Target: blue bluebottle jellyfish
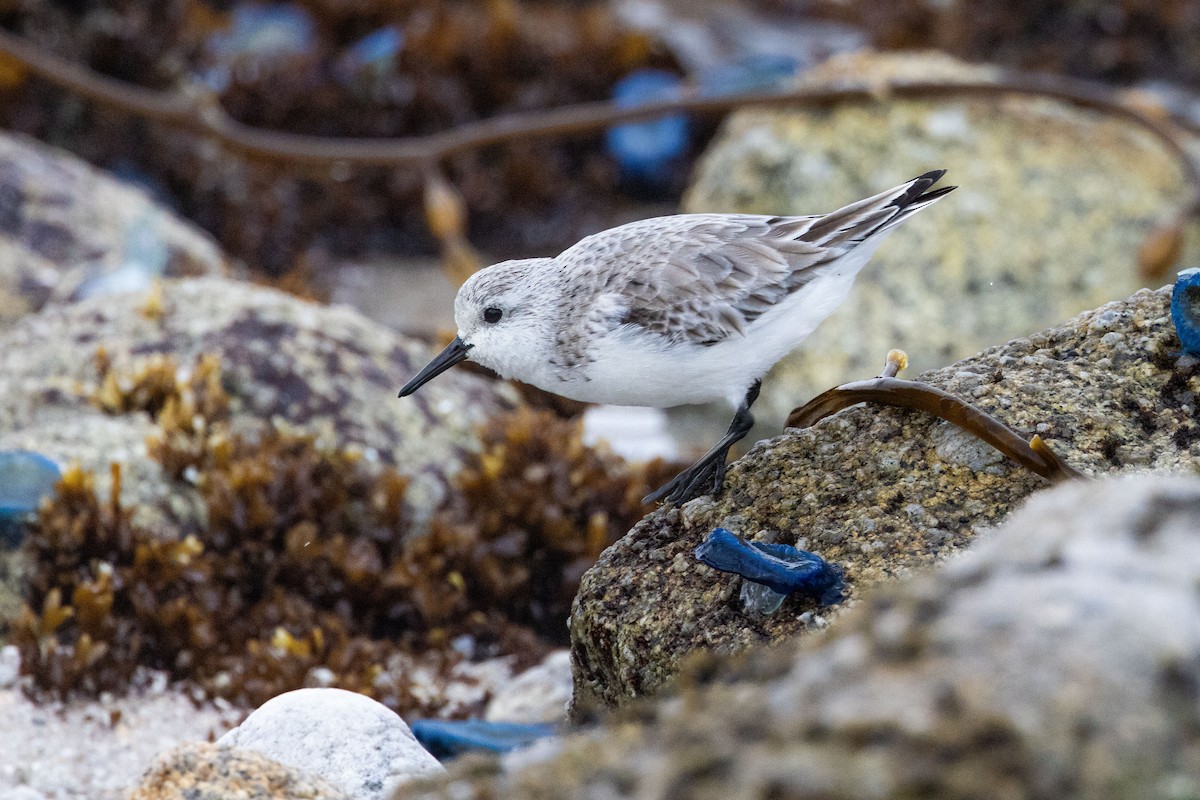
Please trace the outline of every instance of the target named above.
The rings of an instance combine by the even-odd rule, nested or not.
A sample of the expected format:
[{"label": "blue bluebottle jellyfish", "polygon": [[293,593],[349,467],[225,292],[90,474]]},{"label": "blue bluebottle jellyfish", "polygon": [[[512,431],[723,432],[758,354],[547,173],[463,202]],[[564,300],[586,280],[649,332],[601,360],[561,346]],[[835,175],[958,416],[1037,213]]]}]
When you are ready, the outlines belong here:
[{"label": "blue bluebottle jellyfish", "polygon": [[345,85],[368,87],[373,84],[377,84],[394,74],[399,56],[403,48],[405,39],[403,31],[398,25],[387,25],[371,32],[349,46],[337,60],[333,70],[336,78]]},{"label": "blue bluebottle jellyfish", "polygon": [[411,728],[414,735],[424,748],[440,760],[446,760],[468,752],[483,752],[502,753],[525,747],[557,733],[557,726],[551,723],[492,722],[481,720],[437,720],[426,719],[413,721]]},{"label": "blue bluebottle jellyfish", "polygon": [[36,512],[43,498],[50,495],[61,476],[61,471],[54,461],[40,454],[24,450],[0,450],[0,545],[15,544],[19,541],[21,524]]},{"label": "blue bluebottle jellyfish", "polygon": [[748,56],[731,62],[720,63],[705,69],[697,76],[696,81],[700,93],[705,96],[716,96],[753,91],[766,91],[779,88],[796,74],[801,67],[800,61],[793,56],[773,54],[760,54]]},{"label": "blue bluebottle jellyfish", "polygon": [[1184,353],[1194,356],[1200,356],[1200,268],[1192,268],[1180,272],[1172,293],[1171,314]]},{"label": "blue bluebottle jellyfish", "polygon": [[[653,185],[665,182],[676,160],[686,152],[690,137],[690,127],[687,118],[681,114],[671,114],[656,119],[619,125],[609,129],[605,137],[606,147],[616,160],[626,176]],[[621,107],[630,107],[654,101],[678,98],[682,92],[682,81],[678,76],[661,70],[643,69],[631,73],[616,84],[613,91],[615,103]]]},{"label": "blue bluebottle jellyfish", "polygon": [[249,74],[255,74],[258,66],[279,58],[313,53],[317,44],[316,23],[308,11],[296,3],[249,3],[236,5],[231,14],[231,25],[227,31],[218,32],[209,38],[206,47],[214,63],[202,76],[204,82],[212,91],[221,92],[228,87],[233,70],[240,65],[248,69]]},{"label": "blue bluebottle jellyfish", "polygon": [[842,601],[844,588],[843,571],[839,565],[829,563],[818,555],[787,545],[747,541],[723,528],[716,528],[695,550],[695,557],[701,562],[715,569],[740,575],[743,579],[741,597],[745,610],[765,614],[776,612],[786,597],[797,593],[815,599],[822,607]]}]

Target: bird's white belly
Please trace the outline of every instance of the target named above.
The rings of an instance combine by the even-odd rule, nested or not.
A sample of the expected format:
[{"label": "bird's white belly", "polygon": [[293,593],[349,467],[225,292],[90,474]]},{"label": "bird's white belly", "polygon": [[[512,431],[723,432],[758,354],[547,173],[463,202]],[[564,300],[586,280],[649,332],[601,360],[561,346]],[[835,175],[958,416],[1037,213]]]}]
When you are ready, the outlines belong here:
[{"label": "bird's white belly", "polygon": [[664,350],[651,347],[612,346],[597,348],[596,357],[584,374],[562,384],[562,389],[551,390],[575,399],[617,405],[667,407],[740,398],[748,386],[758,377],[757,371],[739,351],[723,343],[710,346],[689,346]]},{"label": "bird's white belly", "polygon": [[843,301],[864,258],[854,260],[819,277],[753,322],[744,336],[734,336],[712,346],[684,344],[666,347],[651,337],[611,334],[593,347],[591,363],[564,376],[548,376],[541,388],[576,400],[617,405],[664,407],[724,400],[736,406],[750,385],[804,340]]}]

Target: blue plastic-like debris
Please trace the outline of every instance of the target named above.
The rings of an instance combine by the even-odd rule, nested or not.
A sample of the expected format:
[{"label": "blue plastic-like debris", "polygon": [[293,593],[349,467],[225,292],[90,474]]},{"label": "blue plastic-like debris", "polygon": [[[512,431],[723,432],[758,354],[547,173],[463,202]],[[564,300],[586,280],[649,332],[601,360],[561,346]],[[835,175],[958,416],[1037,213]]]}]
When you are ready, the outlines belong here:
[{"label": "blue plastic-like debris", "polygon": [[1184,352],[1194,356],[1200,356],[1200,267],[1181,271],[1174,286],[1171,303],[1171,315]]},{"label": "blue plastic-like debris", "polygon": [[[606,146],[627,176],[651,183],[661,183],[669,174],[675,160],[683,154],[689,142],[690,133],[688,119],[683,114],[674,114],[651,120],[615,126],[606,132]],[[671,99],[680,97],[682,82],[678,76],[664,71],[645,69],[631,73],[616,84],[613,97],[619,107],[628,107],[659,100]]]},{"label": "blue plastic-like debris", "polygon": [[801,65],[798,59],[783,55],[754,55],[733,62],[717,65],[704,70],[695,80],[702,95],[717,96],[752,91],[764,91],[777,87],[796,74]]},{"label": "blue plastic-like debris", "polygon": [[124,242],[120,266],[110,271],[103,271],[103,265],[89,265],[87,276],[78,285],[72,295],[75,300],[133,292],[146,291],[152,286],[154,279],[164,275],[170,258],[170,251],[163,237],[163,229],[159,219],[163,213],[149,207],[144,213],[128,223],[124,232]]},{"label": "blue plastic-like debris", "polygon": [[816,599],[820,605],[831,605],[842,600],[844,585],[842,567],[826,561],[818,555],[787,545],[745,541],[725,528],[716,528],[695,550],[696,559],[712,568],[737,574],[779,596],[775,598],[751,587],[747,595],[744,585],[743,600],[754,610],[769,613],[777,608],[784,597],[797,593]]},{"label": "blue plastic-like debris", "polygon": [[218,34],[213,43],[214,49],[220,54],[230,57],[246,55],[263,56],[306,53],[315,45],[315,24],[309,13],[301,6],[290,3],[237,5],[232,12],[232,26],[227,34]]},{"label": "blue plastic-like debris", "polygon": [[231,69],[236,62],[249,62],[243,65],[252,68],[257,63],[292,55],[301,55],[312,52],[316,46],[316,26],[312,17],[304,8],[292,3],[257,4],[236,5],[232,13],[231,29],[213,35],[206,44],[217,64],[203,76],[209,87],[215,91],[223,91],[229,83]]},{"label": "blue plastic-like debris", "polygon": [[490,722],[482,720],[453,721],[449,720],[415,720],[411,726],[412,732],[423,747],[440,760],[446,760],[471,751],[502,753],[525,747],[557,733],[557,726],[551,723]]},{"label": "blue plastic-like debris", "polygon": [[360,39],[349,47],[338,60],[338,69],[345,77],[367,68],[377,71],[388,71],[394,67],[396,57],[402,49],[404,41],[403,31],[397,26],[389,25],[378,29]]},{"label": "blue plastic-like debris", "polygon": [[50,494],[55,484],[61,477],[61,471],[54,461],[38,453],[24,450],[0,451],[0,517],[7,518],[23,515],[36,511],[42,498]]},{"label": "blue plastic-like debris", "polygon": [[51,494],[61,475],[58,465],[50,459],[37,453],[23,450],[0,451],[0,545],[14,545],[19,543],[21,523],[37,510],[43,498]]}]

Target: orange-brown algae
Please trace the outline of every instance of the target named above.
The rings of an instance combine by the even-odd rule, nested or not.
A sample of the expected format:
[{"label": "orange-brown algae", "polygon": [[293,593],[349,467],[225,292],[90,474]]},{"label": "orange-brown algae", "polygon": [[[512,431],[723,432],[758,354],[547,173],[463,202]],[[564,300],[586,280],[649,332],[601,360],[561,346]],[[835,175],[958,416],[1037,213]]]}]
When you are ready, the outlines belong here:
[{"label": "orange-brown algae", "polygon": [[[638,499],[670,472],[661,462],[634,469],[609,452],[583,444],[581,423],[529,408],[497,416],[481,430],[482,449],[457,477],[455,493],[424,535],[414,534],[404,501],[409,478],[352,450],[322,448],[314,437],[267,427],[257,432],[233,431],[218,358],[203,355],[188,373],[167,357],[151,357],[122,373],[101,350],[96,358],[101,385],[93,400],[111,414],[146,413],[157,423],[147,447],[171,477],[198,490],[207,511],[200,530],[173,534],[134,525],[134,512],[120,502],[121,469],[114,464],[110,496],[97,498],[94,477],[77,466],[69,468],[26,539],[29,567],[25,607],[11,630],[35,691],[59,696],[125,689],[143,666],[167,671],[172,678],[200,684],[209,694],[252,704],[315,681],[369,694],[404,714],[468,714],[472,708],[440,706],[441,698],[411,684],[417,666],[445,681],[464,659],[515,655],[515,669],[533,663],[565,637],[565,620],[580,577],[600,553],[648,510]],[[474,647],[449,646],[465,639]]]}]

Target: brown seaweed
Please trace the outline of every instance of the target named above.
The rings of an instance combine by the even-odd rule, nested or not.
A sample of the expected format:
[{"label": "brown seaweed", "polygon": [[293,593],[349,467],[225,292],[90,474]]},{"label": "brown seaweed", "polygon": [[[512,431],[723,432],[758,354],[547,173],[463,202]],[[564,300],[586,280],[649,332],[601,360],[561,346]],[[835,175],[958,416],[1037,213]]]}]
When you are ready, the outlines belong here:
[{"label": "brown seaweed", "polygon": [[894,350],[889,353],[883,375],[873,379],[847,383],[826,391],[790,413],[786,423],[788,427],[806,428],[843,409],[865,402],[924,411],[953,424],[990,445],[1022,466],[1054,483],[1088,477],[1060,459],[1037,434],[1028,442],[1018,433],[998,419],[975,406],[943,390],[924,383],[894,377],[907,363],[907,356],[901,351]]},{"label": "brown seaweed", "polygon": [[203,355],[191,370],[179,370],[171,357],[153,356],[119,369],[103,349],[96,358],[100,386],[92,400],[111,413],[148,413],[158,424],[148,448],[182,490],[198,492],[206,512],[196,530],[151,530],[135,524],[133,510],[121,503],[122,470],[114,463],[110,490],[102,501],[92,475],[75,465],[67,470],[24,541],[29,563],[25,606],[11,631],[36,691],[63,696],[122,690],[137,680],[140,668],[164,669],[173,679],[196,683],[210,694],[252,704],[313,682],[364,692],[407,714],[469,713],[415,691],[408,676],[419,664],[445,679],[461,660],[511,654],[517,667],[531,665],[565,636],[567,612],[582,572],[647,510],[638,499],[669,467],[632,468],[611,453],[583,444],[581,425],[546,410],[522,409],[496,418],[481,430],[483,450],[461,470],[450,505],[440,511],[425,534],[416,532],[405,508],[408,479],[389,466],[371,463],[352,450],[321,448],[313,437],[266,427],[256,433],[233,431],[218,358]]}]

